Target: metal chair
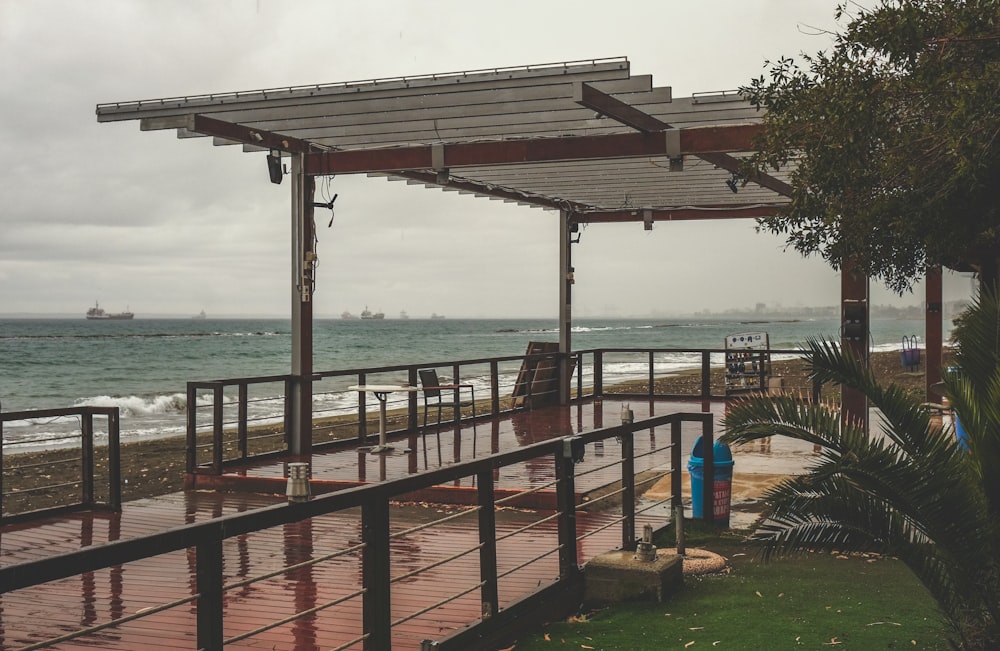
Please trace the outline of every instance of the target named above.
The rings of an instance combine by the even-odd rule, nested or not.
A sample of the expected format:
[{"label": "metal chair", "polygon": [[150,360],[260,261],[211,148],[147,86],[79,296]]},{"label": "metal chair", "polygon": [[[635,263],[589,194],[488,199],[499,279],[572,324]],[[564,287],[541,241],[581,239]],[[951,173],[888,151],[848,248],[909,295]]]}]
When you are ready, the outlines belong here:
[{"label": "metal chair", "polygon": [[[420,369],[418,371],[424,403],[423,414],[423,428],[426,432],[428,411],[431,406],[437,406],[437,426],[440,430],[442,409],[452,409],[457,416],[462,408],[471,406],[474,431],[476,416],[474,386],[470,384],[455,384],[441,385],[435,369]],[[471,400],[462,400],[460,394],[462,389],[469,389],[471,394]],[[443,395],[441,391],[451,391],[453,397],[449,399]]]}]

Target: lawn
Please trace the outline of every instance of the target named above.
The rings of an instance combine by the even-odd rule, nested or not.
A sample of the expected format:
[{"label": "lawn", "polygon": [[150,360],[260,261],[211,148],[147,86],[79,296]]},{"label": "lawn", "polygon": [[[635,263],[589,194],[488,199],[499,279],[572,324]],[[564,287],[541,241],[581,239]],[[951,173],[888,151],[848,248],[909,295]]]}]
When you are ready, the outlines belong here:
[{"label": "lawn", "polygon": [[727,573],[697,577],[685,577],[684,589],[663,603],[632,603],[581,614],[562,622],[556,622],[516,642],[515,651],[567,649],[621,650],[714,649],[850,649],[865,650],[886,649],[949,650],[947,626],[929,594],[900,561],[874,555],[808,554],[763,563],[754,546],[733,535],[711,535],[695,539],[687,544],[723,554],[731,561]]}]

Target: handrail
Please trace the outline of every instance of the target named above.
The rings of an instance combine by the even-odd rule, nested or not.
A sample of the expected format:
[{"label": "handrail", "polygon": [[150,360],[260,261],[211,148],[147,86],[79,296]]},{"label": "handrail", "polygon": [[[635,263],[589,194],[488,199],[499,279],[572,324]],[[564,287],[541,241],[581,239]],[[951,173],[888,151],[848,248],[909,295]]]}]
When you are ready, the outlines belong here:
[{"label": "handrail", "polygon": [[[483,592],[484,608],[489,604],[493,615],[479,624],[489,627],[504,626],[497,608],[496,587],[498,573],[495,544],[497,538],[492,476],[494,469],[538,458],[552,457],[556,464],[558,500],[560,575],[555,583],[580,580],[575,548],[579,535],[574,514],[577,507],[573,491],[574,459],[578,447],[617,437],[630,442],[635,433],[666,425],[671,427],[672,501],[680,503],[679,443],[681,422],[701,421],[711,449],[713,414],[680,412],[537,443],[517,449],[431,470],[423,473],[317,496],[309,501],[283,503],[168,529],[154,534],[97,545],[38,560],[0,566],[0,583],[6,591],[19,590],[189,548],[195,548],[197,572],[198,647],[222,648],[223,586],[222,545],[228,539],[349,509],[360,508],[365,522],[362,535],[362,571],[364,579],[364,632],[373,648],[388,648],[392,623],[384,597],[390,581],[389,515],[390,503],[409,493],[475,475],[480,496],[480,526],[480,535],[489,534],[479,545],[483,575],[478,586]],[[635,543],[634,504],[623,505],[623,546]],[[634,491],[635,478],[623,470],[621,479],[627,494]],[[707,496],[711,501],[712,477],[706,476]],[[631,454],[631,446],[623,446],[623,454]],[[711,473],[711,463],[706,463],[706,475]],[[456,640],[468,634],[466,630],[456,636]],[[457,640],[453,648],[464,648]]]},{"label": "handrail", "polygon": [[[72,417],[79,419],[80,426],[79,433],[67,438],[80,438],[80,472],[79,479],[52,486],[50,488],[79,485],[79,499],[48,507],[7,515],[4,503],[8,493],[4,492],[4,480],[0,472],[0,522],[7,523],[47,514],[74,509],[103,507],[113,510],[120,510],[122,500],[120,458],[120,413],[118,407],[79,406],[75,407],[0,412],[0,469],[4,469],[4,422],[50,418]],[[107,446],[108,477],[107,496],[105,501],[96,500],[95,493],[94,416],[107,418],[108,441]]]},{"label": "handrail", "polygon": [[[270,456],[288,451],[288,440],[290,408],[287,401],[291,384],[299,380],[296,376],[285,374],[245,378],[235,378],[188,383],[188,417],[187,472],[221,474],[227,465],[243,462],[250,458]],[[613,355],[640,354],[647,358],[646,383],[641,391],[615,391],[616,397],[685,400],[701,400],[704,409],[708,402],[727,398],[723,392],[712,393],[712,356],[725,354],[725,348],[696,349],[692,348],[611,348],[579,349],[568,354],[576,360],[576,398],[605,396],[608,357]],[[462,368],[489,365],[489,401],[475,410],[472,419],[494,417],[506,411],[530,407],[532,403],[531,382],[527,383],[528,394],[522,404],[511,403],[505,408],[501,400],[500,365],[506,362],[527,362],[562,358],[563,354],[550,352],[507,356],[319,371],[309,376],[313,383],[333,378],[346,378],[363,385],[372,375],[393,373],[406,376],[408,383],[417,387],[417,371],[422,368],[448,368],[453,381],[460,381]],[[254,453],[249,450],[249,386],[267,383],[284,383],[283,395],[285,399],[283,428],[258,437],[275,439],[273,449]],[[701,371],[700,387],[696,393],[665,394],[657,392],[655,386],[655,358],[657,354],[699,355]],[[212,392],[212,437],[210,442],[198,445],[197,408],[196,396],[199,391]],[[415,392],[399,400],[399,409],[405,410],[404,427],[387,432],[391,436],[418,430],[418,398]],[[367,418],[370,402],[364,393],[357,395],[355,428],[359,445],[367,443],[369,435]],[[235,422],[235,456],[226,456],[224,438]],[[584,384],[584,360],[588,355],[593,357],[589,387]],[[238,387],[238,401],[223,403],[224,391],[230,387]],[[223,422],[223,409],[234,406],[239,410],[234,420]],[[210,463],[199,463],[198,450],[209,447],[212,453]],[[771,355],[799,355],[803,351],[796,349],[771,349]],[[314,449],[343,444],[338,440],[314,443],[309,442]],[[453,416],[456,423],[470,418],[454,409]],[[286,435],[283,441],[276,440],[280,434]]]}]

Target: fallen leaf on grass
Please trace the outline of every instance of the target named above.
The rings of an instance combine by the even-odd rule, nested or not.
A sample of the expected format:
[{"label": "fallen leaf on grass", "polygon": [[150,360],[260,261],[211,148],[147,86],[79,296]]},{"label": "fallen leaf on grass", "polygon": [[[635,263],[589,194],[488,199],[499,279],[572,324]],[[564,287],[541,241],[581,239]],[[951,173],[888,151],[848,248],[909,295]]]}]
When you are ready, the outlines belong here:
[{"label": "fallen leaf on grass", "polygon": [[547,633],[545,633],[544,636],[543,635],[545,641],[551,641],[550,635]]},{"label": "fallen leaf on grass", "polygon": [[594,647],[587,645],[581,645],[581,648],[584,649],[594,649]]},{"label": "fallen leaf on grass", "polygon": [[892,622],[886,622],[880,621],[878,622],[873,622],[866,625],[867,626],[884,625],[888,625],[901,626],[901,624],[900,623]]},{"label": "fallen leaf on grass", "polygon": [[755,591],[756,596],[761,597],[763,596],[759,591]]},{"label": "fallen leaf on grass", "polygon": [[693,631],[698,630],[704,630],[705,627],[690,627],[689,630]]},{"label": "fallen leaf on grass", "polygon": [[688,648],[694,645],[695,643],[695,641],[691,641],[684,645],[684,648]]}]

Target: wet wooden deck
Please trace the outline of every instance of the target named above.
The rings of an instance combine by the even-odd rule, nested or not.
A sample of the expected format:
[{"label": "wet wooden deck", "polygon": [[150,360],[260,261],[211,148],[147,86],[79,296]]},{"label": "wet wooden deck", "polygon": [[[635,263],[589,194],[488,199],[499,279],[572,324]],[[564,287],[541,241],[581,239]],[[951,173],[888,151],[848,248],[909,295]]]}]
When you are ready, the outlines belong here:
[{"label": "wet wooden deck", "polygon": [[[234,638],[298,612],[316,609],[314,614],[227,644],[234,649],[361,649],[361,642],[348,644],[361,635],[361,597],[349,597],[361,587],[360,551],[351,549],[361,541],[361,513],[350,510],[227,539],[223,547],[224,583],[236,585],[225,592],[225,638]],[[472,513],[425,529],[413,528],[465,507],[420,502],[397,505],[390,514],[391,601],[394,649],[418,649],[422,639],[438,639],[478,621],[481,614],[478,553],[451,558],[460,550],[473,550],[478,543],[477,517]],[[19,649],[64,633],[129,616],[170,601],[187,599],[197,592],[195,553],[189,549],[0,595],[0,649]],[[313,455],[312,474],[316,481],[369,482],[395,478],[550,438],[620,423],[621,403],[605,401],[506,417],[393,444],[412,449],[379,456],[353,450]],[[283,502],[283,494],[195,490],[127,503],[121,513],[83,512],[0,528],[0,564],[9,565]],[[520,506],[496,511],[501,608],[558,576],[557,553],[557,527],[555,518],[525,530],[549,514]],[[192,601],[50,648],[196,649],[196,610]],[[578,512],[578,556],[581,563],[622,543],[617,510]],[[602,450],[592,447],[577,469],[577,492],[585,493],[617,480],[618,466],[596,469],[619,456],[616,442],[609,440]],[[538,486],[552,480],[552,463],[537,461],[503,468],[495,478],[498,493]],[[679,411],[699,411],[695,404],[631,402],[637,419]],[[284,462],[278,461],[241,468],[234,476],[283,482]],[[341,551],[341,555],[243,586],[239,581]],[[636,471],[669,462],[669,450],[637,459]],[[636,435],[636,456],[657,445],[653,433]],[[665,522],[662,509],[638,516],[637,527]],[[682,445],[689,446],[701,431],[694,423],[685,425]],[[425,613],[418,612],[464,591],[468,593]],[[473,492],[472,485],[459,483],[441,490]],[[436,561],[442,564],[418,574],[409,574]]]}]

